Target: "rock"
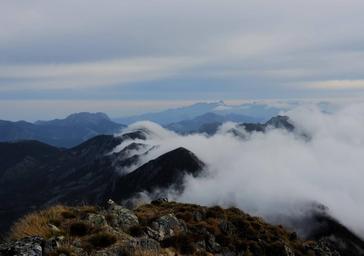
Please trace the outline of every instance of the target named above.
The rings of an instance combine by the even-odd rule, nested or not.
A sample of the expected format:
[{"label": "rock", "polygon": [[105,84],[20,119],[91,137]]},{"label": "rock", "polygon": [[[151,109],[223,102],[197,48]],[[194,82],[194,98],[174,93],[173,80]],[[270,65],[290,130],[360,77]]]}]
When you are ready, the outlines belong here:
[{"label": "rock", "polygon": [[147,234],[154,239],[159,240],[157,241],[162,241],[167,238],[173,237],[177,232],[186,232],[187,228],[185,223],[181,220],[177,219],[173,214],[169,214],[163,216],[152,222],[151,227],[147,230]]},{"label": "rock", "polygon": [[139,222],[137,217],[132,211],[121,206],[116,204],[116,203],[109,199],[108,204],[108,210],[109,216],[110,218],[109,223],[112,227],[126,232],[130,228],[134,226],[139,225]]},{"label": "rock", "polygon": [[218,253],[220,252],[222,248],[221,248],[220,244],[215,241],[215,236],[214,236],[210,233],[208,231],[208,235],[209,234],[207,239],[206,240],[206,246],[207,250],[211,252]]},{"label": "rock", "polygon": [[55,233],[60,233],[61,232],[59,228],[54,225],[49,223],[48,225],[54,234]]},{"label": "rock", "polygon": [[136,239],[129,241],[127,247],[129,247],[132,252],[145,251],[153,252],[158,253],[160,250],[160,244],[156,241],[152,239],[148,238],[139,238],[141,239]]},{"label": "rock", "polygon": [[201,241],[196,241],[195,243],[195,247],[197,251],[206,251],[206,241],[204,240],[199,240]]},{"label": "rock", "polygon": [[335,250],[331,249],[330,247],[330,243],[325,239],[320,239],[317,243],[315,247],[314,246],[314,250],[316,254],[316,255],[321,256],[340,256],[340,253]]},{"label": "rock", "polygon": [[131,239],[123,243],[119,243],[112,246],[108,248],[98,251],[95,255],[96,256],[104,256],[125,255],[151,255],[149,256],[156,255],[154,256],[160,255],[161,248],[159,243],[156,241],[152,239],[146,238],[141,238],[139,239]]},{"label": "rock", "polygon": [[163,198],[159,198],[155,200],[151,201],[151,204],[156,205],[162,204],[163,203],[168,202],[168,198],[162,197]]},{"label": "rock", "polygon": [[82,242],[79,238],[75,238],[74,240],[73,238],[72,245],[75,247],[80,248],[82,246]]},{"label": "rock", "polygon": [[198,222],[203,220],[204,216],[203,215],[200,211],[195,211],[191,213],[193,214],[192,215],[194,219],[194,220]]},{"label": "rock", "polygon": [[240,255],[238,256],[242,255],[243,256],[243,254],[237,254],[229,249],[227,248],[222,248],[222,251],[218,254],[215,255],[220,256],[235,256]]},{"label": "rock", "polygon": [[100,214],[89,213],[87,217],[87,221],[92,225],[96,227],[102,227],[107,225],[106,217]]},{"label": "rock", "polygon": [[284,248],[285,252],[285,256],[295,256],[295,254],[291,248],[289,246],[285,245]]},{"label": "rock", "polygon": [[35,237],[27,237],[20,240],[14,242],[10,242],[0,245],[0,255],[3,256],[41,256],[43,255],[43,251],[42,246],[45,242],[42,238],[34,236]]},{"label": "rock", "polygon": [[[87,256],[89,255],[86,251],[81,248],[76,247],[72,247],[73,250],[77,256]],[[67,256],[71,256],[69,255],[64,255]],[[60,254],[59,256],[61,256]]]},{"label": "rock", "polygon": [[44,249],[44,253],[47,255],[52,252],[56,250],[56,249],[60,247],[60,245],[61,241],[65,238],[62,236],[60,237],[53,237],[45,241],[43,251]]},{"label": "rock", "polygon": [[227,235],[231,235],[235,233],[236,231],[236,227],[229,221],[223,220],[220,224],[219,226],[222,232]]}]

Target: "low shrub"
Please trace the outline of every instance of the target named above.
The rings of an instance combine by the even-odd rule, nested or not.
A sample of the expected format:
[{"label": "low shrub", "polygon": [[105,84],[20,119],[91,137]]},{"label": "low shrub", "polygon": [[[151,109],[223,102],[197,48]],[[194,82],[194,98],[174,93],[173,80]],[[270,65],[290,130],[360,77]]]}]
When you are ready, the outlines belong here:
[{"label": "low shrub", "polygon": [[100,232],[90,236],[87,240],[87,243],[90,245],[94,248],[98,249],[107,247],[115,243],[117,240],[116,236],[110,233],[106,232]]},{"label": "low shrub", "polygon": [[140,237],[144,235],[144,228],[142,226],[138,225],[137,226],[133,226],[130,228],[129,228],[128,232],[131,236],[136,237]]},{"label": "low shrub", "polygon": [[69,232],[71,236],[77,236],[81,237],[86,235],[90,233],[91,228],[90,224],[83,222],[73,222],[75,223],[71,223],[69,227]]}]

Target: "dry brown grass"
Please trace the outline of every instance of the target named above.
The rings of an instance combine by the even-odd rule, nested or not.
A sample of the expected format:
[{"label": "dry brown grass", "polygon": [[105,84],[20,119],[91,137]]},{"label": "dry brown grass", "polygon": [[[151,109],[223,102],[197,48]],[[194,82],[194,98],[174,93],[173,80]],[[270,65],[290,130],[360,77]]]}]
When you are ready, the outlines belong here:
[{"label": "dry brown grass", "polygon": [[96,213],[98,208],[94,206],[84,205],[77,207],[69,207],[62,205],[57,205],[52,207],[32,213],[28,214],[24,216],[15,223],[11,228],[9,238],[15,240],[17,240],[29,236],[38,236],[42,237],[46,239],[51,237],[55,235],[55,231],[51,227],[49,224],[52,224],[59,228],[64,232],[69,232],[69,226],[73,223],[77,222],[78,219],[83,217],[90,213]]},{"label": "dry brown grass", "polygon": [[53,236],[55,232],[48,224],[57,224],[62,216],[65,212],[69,212],[69,208],[61,205],[58,205],[53,207],[33,213],[28,214],[23,217],[16,222],[11,228],[10,233],[10,238],[14,240],[21,239],[25,237],[32,236],[39,236],[45,238],[49,238]]},{"label": "dry brown grass", "polygon": [[[160,255],[164,255],[163,251],[172,248],[178,253],[189,255],[209,255],[209,252],[201,252],[196,246],[196,242],[209,240],[211,235],[215,236],[217,242],[234,251],[243,251],[248,255],[279,255],[284,249],[284,245],[290,246],[297,256],[310,255],[311,252],[306,249],[305,242],[299,239],[296,234],[286,230],[281,226],[268,225],[263,219],[250,216],[236,208],[223,209],[219,207],[204,207],[196,205],[171,202],[165,202],[158,204],[148,204],[140,206],[134,210],[141,224],[130,229],[126,232],[134,237],[142,236],[147,227],[156,219],[171,212],[178,218],[185,221],[189,233],[177,232],[174,237],[168,238],[161,242],[162,251]],[[10,239],[19,239],[29,236],[39,236],[47,239],[55,235],[55,230],[48,224],[53,224],[60,230],[58,234],[62,234],[65,238],[62,249],[66,255],[74,255],[68,246],[76,237],[81,243],[81,248],[90,253],[110,246],[123,240],[122,238],[106,229],[88,223],[88,213],[95,213],[104,214],[108,222],[111,217],[100,208],[85,205],[77,207],[68,207],[59,205],[27,215],[14,224],[11,230]],[[157,255],[155,252],[133,251],[131,255],[138,255],[142,256]]]},{"label": "dry brown grass", "polygon": [[129,251],[125,251],[120,255],[129,256],[154,256],[171,255],[166,253],[154,251],[141,250],[137,249],[139,250],[135,250],[128,252]]},{"label": "dry brown grass", "polygon": [[57,251],[52,252],[47,256],[58,256],[63,254],[69,256],[76,256],[78,255],[76,251],[72,248],[68,246],[61,246],[61,247],[56,250]]}]

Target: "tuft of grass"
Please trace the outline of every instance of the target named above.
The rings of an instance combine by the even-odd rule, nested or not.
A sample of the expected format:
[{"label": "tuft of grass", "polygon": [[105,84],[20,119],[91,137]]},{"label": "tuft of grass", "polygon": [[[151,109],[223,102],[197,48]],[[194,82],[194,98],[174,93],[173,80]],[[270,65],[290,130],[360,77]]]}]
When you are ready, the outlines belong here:
[{"label": "tuft of grass", "polygon": [[98,210],[96,206],[88,205],[81,205],[83,206],[79,206],[78,209],[81,212],[86,214],[93,213],[94,213],[94,214],[98,212]]},{"label": "tuft of grass", "polygon": [[144,228],[142,226],[138,225],[137,226],[133,226],[130,228],[129,228],[128,232],[131,236],[136,237],[140,237],[144,235]]},{"label": "tuft of grass", "polygon": [[72,219],[76,218],[76,214],[74,213],[75,212],[69,209],[66,210],[61,213],[61,216],[65,219]]},{"label": "tuft of grass", "polygon": [[71,223],[69,227],[69,234],[72,236],[76,236],[81,237],[86,235],[90,232],[91,228],[90,224],[83,222],[73,222],[75,223]]},{"label": "tuft of grass", "polygon": [[98,249],[108,247],[115,243],[117,241],[117,237],[114,235],[108,232],[103,231],[105,232],[100,232],[92,235],[87,239],[87,243],[93,247],[94,249]]},{"label": "tuft of grass", "polygon": [[75,252],[73,248],[66,246],[62,246],[58,248],[53,252],[51,252],[51,253],[47,255],[50,256],[57,256],[61,255],[72,256],[77,256],[77,252]]},{"label": "tuft of grass", "polygon": [[128,256],[154,256],[167,255],[171,255],[169,254],[160,254],[156,252],[151,251],[139,250],[132,251],[132,252],[125,250],[126,251],[122,251],[119,255]]},{"label": "tuft of grass", "polygon": [[182,234],[177,236],[176,236],[169,238],[168,238],[161,242],[161,246],[164,248],[171,247],[175,248],[182,254],[189,255],[193,255],[191,254],[195,253],[195,249],[194,245],[195,239],[193,236],[189,235]]},{"label": "tuft of grass", "polygon": [[68,211],[67,207],[59,205],[46,209],[38,212],[32,213],[26,215],[20,219],[11,227],[10,232],[10,239],[15,240],[21,239],[30,236],[39,236],[45,238],[49,238],[53,236],[55,232],[48,224],[55,224],[60,223],[59,220],[62,216],[63,213]]}]

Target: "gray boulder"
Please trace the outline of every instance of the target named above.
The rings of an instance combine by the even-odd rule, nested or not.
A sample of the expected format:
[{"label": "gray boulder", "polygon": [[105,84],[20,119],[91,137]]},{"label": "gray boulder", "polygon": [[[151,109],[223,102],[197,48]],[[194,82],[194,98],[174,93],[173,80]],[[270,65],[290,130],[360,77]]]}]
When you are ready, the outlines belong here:
[{"label": "gray boulder", "polygon": [[64,239],[63,235],[58,237],[53,237],[45,241],[43,248],[44,254],[47,255],[52,252],[56,250],[60,247],[61,243]]},{"label": "gray boulder", "polygon": [[34,236],[35,237],[27,237],[17,241],[13,242],[3,243],[5,244],[0,245],[0,255],[3,256],[42,256],[43,254],[43,250],[42,246],[43,246],[45,242],[42,238]]},{"label": "gray boulder", "polygon": [[95,253],[95,256],[105,256],[126,255],[149,255],[151,256],[156,255],[154,256],[160,255],[161,249],[160,244],[156,241],[152,239],[148,238],[142,238],[138,239],[132,239],[128,240],[123,243],[119,243],[114,245],[110,247],[99,251]]},{"label": "gray boulder", "polygon": [[102,227],[107,225],[106,217],[100,214],[89,213],[87,217],[87,221],[91,224],[96,227]]},{"label": "gray boulder", "polygon": [[147,234],[154,239],[158,240],[159,241],[163,241],[164,239],[172,237],[181,232],[186,232],[187,228],[185,223],[181,220],[177,219],[173,214],[169,214],[163,216],[152,222],[151,226],[147,230]]},{"label": "gray boulder", "polygon": [[110,218],[109,221],[111,226],[116,229],[124,231],[128,231],[131,227],[138,225],[139,225],[139,221],[136,215],[132,211],[121,206],[117,204],[114,201],[110,200],[108,202],[108,208],[107,210]]}]

